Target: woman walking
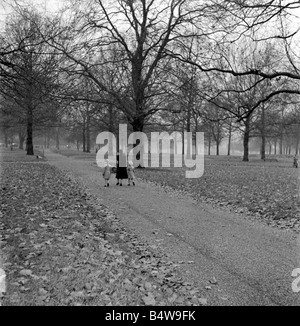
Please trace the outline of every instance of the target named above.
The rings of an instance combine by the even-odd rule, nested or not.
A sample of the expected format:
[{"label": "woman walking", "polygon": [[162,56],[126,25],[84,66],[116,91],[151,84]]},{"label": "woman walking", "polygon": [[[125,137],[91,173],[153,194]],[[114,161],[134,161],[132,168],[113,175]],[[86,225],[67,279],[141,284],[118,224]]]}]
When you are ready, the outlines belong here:
[{"label": "woman walking", "polygon": [[120,153],[117,153],[117,170],[116,174],[117,184],[115,185],[119,185],[122,186],[122,180],[124,179],[128,179],[127,167],[120,167],[120,159],[121,161],[122,157],[125,162],[126,158],[125,154],[121,151]]}]

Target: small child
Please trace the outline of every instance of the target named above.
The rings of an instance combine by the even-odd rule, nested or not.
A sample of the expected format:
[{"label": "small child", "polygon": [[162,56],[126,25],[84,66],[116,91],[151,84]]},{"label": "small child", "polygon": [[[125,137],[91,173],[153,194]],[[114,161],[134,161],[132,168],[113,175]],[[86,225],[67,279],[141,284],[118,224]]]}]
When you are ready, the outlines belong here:
[{"label": "small child", "polygon": [[106,160],[106,165],[103,172],[103,177],[105,181],[105,183],[104,187],[109,187],[109,182],[111,175],[111,166],[108,160]]},{"label": "small child", "polygon": [[128,178],[128,186],[130,186],[130,182],[131,180],[134,187],[135,185],[135,179],[134,170],[134,166],[132,161],[129,161],[128,164],[127,168]]}]

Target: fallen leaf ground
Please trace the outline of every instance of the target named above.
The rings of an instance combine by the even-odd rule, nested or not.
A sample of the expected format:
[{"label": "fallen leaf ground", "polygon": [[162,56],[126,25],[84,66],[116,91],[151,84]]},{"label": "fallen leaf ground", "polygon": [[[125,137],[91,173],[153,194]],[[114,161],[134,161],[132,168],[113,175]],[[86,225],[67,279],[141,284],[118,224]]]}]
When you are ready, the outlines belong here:
[{"label": "fallen leaf ground", "polygon": [[300,188],[300,169],[296,169],[292,167],[292,158],[278,158],[278,162],[263,162],[255,157],[251,158],[250,162],[245,163],[238,157],[216,157],[205,160],[205,166],[204,175],[198,179],[185,179],[185,169],[181,168],[173,169],[157,169],[153,168],[141,169],[136,169],[136,175],[142,179],[155,183],[164,187],[174,189],[191,195],[197,200],[202,200],[241,213],[246,213],[264,221],[273,226],[277,226],[287,228],[291,228],[300,231],[300,196],[299,192]]},{"label": "fallen leaf ground", "polygon": [[197,288],[182,280],[174,262],[139,240],[120,225],[117,218],[103,206],[94,204],[96,199],[80,187],[76,180],[35,157],[26,156],[23,151],[11,151],[1,150],[0,219],[0,265],[7,273],[7,290],[0,303],[7,306],[66,305],[99,305],[103,306],[116,305],[202,305],[207,303]]}]

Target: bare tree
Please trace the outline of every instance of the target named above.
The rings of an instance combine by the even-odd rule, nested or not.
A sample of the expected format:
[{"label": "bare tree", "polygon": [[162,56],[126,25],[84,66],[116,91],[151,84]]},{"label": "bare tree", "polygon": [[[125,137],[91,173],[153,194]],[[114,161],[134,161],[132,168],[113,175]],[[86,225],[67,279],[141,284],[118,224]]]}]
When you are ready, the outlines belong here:
[{"label": "bare tree", "polygon": [[[76,8],[73,18],[63,30],[54,31],[54,35],[59,36],[48,41],[74,62],[78,71],[93,80],[99,90],[106,94],[106,98],[111,100],[113,105],[125,114],[134,131],[142,131],[147,120],[152,115],[162,109],[161,103],[166,95],[164,89],[160,86],[164,85],[168,65],[169,55],[181,40],[186,40],[196,36],[193,28],[196,22],[200,24],[201,18],[210,15],[209,5],[197,1],[177,0],[170,0],[166,1],[154,0],[129,1],[119,0],[114,2],[92,0],[94,1],[73,1],[73,8]],[[102,73],[109,65],[113,65],[116,76],[115,83],[111,84],[106,78],[106,74]],[[201,22],[203,29],[206,22]],[[63,42],[61,37],[64,33]]]},{"label": "bare tree", "polygon": [[[5,33],[4,35],[7,46],[17,50],[5,54],[5,61],[10,63],[1,65],[2,73],[0,80],[2,96],[11,102],[14,110],[10,110],[10,114],[14,115],[26,125],[27,131],[26,149],[28,155],[33,155],[33,131],[34,125],[41,125],[47,121],[55,119],[58,109],[58,102],[56,95],[59,91],[58,83],[60,78],[58,69],[59,57],[55,52],[50,49],[40,36],[39,32],[42,28],[46,35],[47,26],[43,22],[43,18],[38,14],[30,9],[22,8],[18,8],[17,12],[13,14],[7,22]],[[39,25],[39,29],[35,28]]]},{"label": "bare tree", "polygon": [[[204,61],[203,56],[199,56],[199,48],[201,44],[194,48],[192,56],[185,51],[179,51],[173,54],[177,59],[195,66],[201,71],[207,73],[216,72],[219,74],[227,74],[238,77],[254,75],[258,77],[253,79],[254,86],[260,83],[265,83],[267,79],[274,84],[278,83],[277,87],[273,87],[255,102],[250,110],[254,112],[257,109],[272,98],[284,93],[294,95],[300,95],[299,87],[300,73],[299,39],[300,35],[298,10],[300,9],[300,4],[298,1],[288,0],[284,1],[278,0],[263,0],[259,2],[228,0],[230,1],[215,1],[213,6],[218,12],[219,16],[214,16],[210,25],[212,27],[220,32],[213,33],[210,39],[210,45],[211,51],[208,51]],[[240,66],[235,65],[234,58],[231,54],[233,50],[237,50],[246,44],[251,49],[263,49],[271,43],[276,52],[273,56],[269,58],[269,64],[262,65],[254,58],[248,57],[247,64]]]}]

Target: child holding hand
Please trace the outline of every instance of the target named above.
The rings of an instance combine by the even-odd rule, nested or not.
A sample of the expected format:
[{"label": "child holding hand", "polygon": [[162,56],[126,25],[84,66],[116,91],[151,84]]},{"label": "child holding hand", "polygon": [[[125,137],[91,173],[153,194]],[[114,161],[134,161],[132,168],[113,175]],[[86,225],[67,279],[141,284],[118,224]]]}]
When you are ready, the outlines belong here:
[{"label": "child holding hand", "polygon": [[134,170],[134,166],[132,161],[129,161],[128,164],[127,168],[128,178],[128,186],[130,186],[130,182],[132,182],[133,186],[135,186],[135,179]]},{"label": "child holding hand", "polygon": [[109,182],[111,175],[111,166],[108,160],[106,160],[106,165],[103,172],[103,177],[105,181],[105,183],[104,187],[109,187]]}]

